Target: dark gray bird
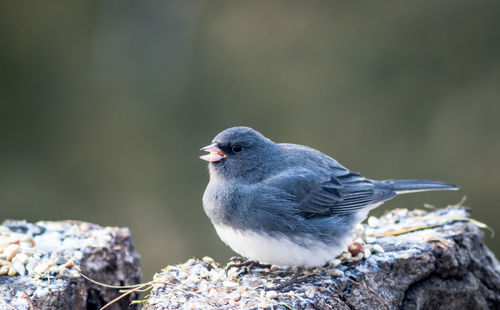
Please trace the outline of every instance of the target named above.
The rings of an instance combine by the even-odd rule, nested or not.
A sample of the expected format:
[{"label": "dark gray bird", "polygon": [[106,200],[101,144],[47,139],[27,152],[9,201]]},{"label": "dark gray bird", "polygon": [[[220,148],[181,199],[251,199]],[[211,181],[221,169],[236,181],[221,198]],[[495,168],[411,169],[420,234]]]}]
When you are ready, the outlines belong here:
[{"label": "dark gray bird", "polygon": [[249,259],[284,266],[320,266],[333,259],[346,249],[348,240],[356,225],[365,219],[369,211],[401,193],[434,190],[458,190],[457,186],[437,181],[417,180],[390,180],[380,181],[368,179],[344,167],[327,155],[306,146],[291,144],[277,144],[249,127],[233,127],[223,131],[214,138],[212,144],[201,149],[211,153],[200,158],[209,162],[210,180],[203,196],[203,207],[221,239],[236,252]]}]

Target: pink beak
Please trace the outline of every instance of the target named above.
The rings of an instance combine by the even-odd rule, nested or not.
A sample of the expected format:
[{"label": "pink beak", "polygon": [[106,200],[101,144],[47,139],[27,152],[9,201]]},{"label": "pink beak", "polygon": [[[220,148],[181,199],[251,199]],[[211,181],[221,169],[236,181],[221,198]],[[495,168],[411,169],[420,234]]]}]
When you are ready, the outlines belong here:
[{"label": "pink beak", "polygon": [[202,159],[209,162],[217,162],[225,158],[226,158],[226,156],[218,146],[216,142],[212,144],[204,147],[199,150],[204,151],[210,152],[210,154],[204,155],[199,157]]}]

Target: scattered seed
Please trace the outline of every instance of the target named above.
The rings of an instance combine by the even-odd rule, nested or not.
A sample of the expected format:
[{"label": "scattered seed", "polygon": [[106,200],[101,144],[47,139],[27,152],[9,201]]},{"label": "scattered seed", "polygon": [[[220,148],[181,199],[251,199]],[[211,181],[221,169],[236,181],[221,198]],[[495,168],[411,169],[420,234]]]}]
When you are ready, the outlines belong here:
[{"label": "scattered seed", "polygon": [[368,225],[371,227],[376,227],[380,225],[380,221],[377,217],[373,216],[370,216],[368,219]]},{"label": "scattered seed", "polygon": [[17,244],[10,244],[5,250],[3,254],[6,256],[7,261],[11,261],[16,254],[18,253],[19,249],[19,245]]},{"label": "scattered seed", "polygon": [[33,271],[34,272],[37,274],[41,274],[44,273],[50,269],[51,263],[47,261],[42,261],[40,262],[39,262],[34,266]]},{"label": "scattered seed", "polygon": [[343,252],[339,257],[339,258],[341,261],[345,261],[351,259],[352,257],[351,253],[349,252]]},{"label": "scattered seed", "polygon": [[355,239],[353,243],[358,243],[362,245],[366,244],[365,243],[365,241],[360,238],[356,238],[358,239]]},{"label": "scattered seed", "polygon": [[361,260],[362,258],[363,260],[364,254],[363,252],[359,252],[356,256],[354,256],[349,260],[348,261],[352,262],[356,262]]},{"label": "scattered seed", "polygon": [[239,286],[239,283],[230,281],[224,281],[223,284],[224,287],[227,288],[235,288]]},{"label": "scattered seed", "polygon": [[22,253],[18,253],[13,259],[13,261],[18,261],[22,263],[23,265],[27,263],[28,261],[28,256],[26,254]]},{"label": "scattered seed", "polygon": [[213,289],[210,289],[208,293],[208,297],[215,297],[217,294],[217,290]]},{"label": "scattered seed", "polygon": [[73,257],[77,260],[81,260],[83,257],[83,253],[80,251],[75,251],[73,255]]},{"label": "scattered seed", "polygon": [[376,238],[374,237],[369,236],[365,237],[366,244],[367,243],[372,243],[376,242]]},{"label": "scattered seed", "polygon": [[381,245],[377,244],[374,244],[373,247],[373,251],[377,253],[384,253],[384,250]]},{"label": "scattered seed", "polygon": [[202,259],[202,261],[211,265],[215,265],[216,264],[214,260],[212,260],[214,259],[208,256],[204,256]]},{"label": "scattered seed", "polygon": [[265,300],[262,300],[259,304],[258,308],[263,309],[267,309],[269,305],[268,304]]},{"label": "scattered seed", "polygon": [[210,273],[206,268],[202,268],[200,271],[200,276],[203,277],[207,277],[211,274]]},{"label": "scattered seed", "polygon": [[88,232],[90,229],[89,224],[87,223],[82,223],[79,228],[81,228],[79,229],[83,232]]},{"label": "scattered seed", "polygon": [[272,299],[273,299],[278,297],[278,293],[274,290],[271,290],[266,292],[266,297]]},{"label": "scattered seed", "polygon": [[211,277],[212,281],[213,281],[217,282],[221,280],[221,275],[219,273],[215,273],[211,275]]},{"label": "scattered seed", "polygon": [[9,276],[15,276],[17,273],[16,269],[15,269],[12,267],[10,267],[7,274]]},{"label": "scattered seed", "polygon": [[32,272],[34,267],[37,262],[37,259],[33,257],[30,257],[28,260],[27,264],[26,265],[26,269],[31,276],[31,274]]},{"label": "scattered seed", "polygon": [[329,263],[329,267],[333,267],[333,268],[338,266],[343,262],[339,259],[335,259],[333,260]]},{"label": "scattered seed", "polygon": [[308,298],[314,298],[314,297],[316,294],[316,288],[314,287],[308,287],[308,288],[305,293]]},{"label": "scattered seed", "polygon": [[17,260],[13,261],[13,266],[12,266],[16,271],[18,274],[22,276],[25,275],[26,270],[24,264],[21,262]]},{"label": "scattered seed", "polygon": [[327,275],[335,277],[342,276],[344,275],[344,272],[338,269],[328,269],[326,272]]},{"label": "scattered seed", "polygon": [[372,254],[370,249],[365,249],[363,253],[364,254],[364,258],[368,259]]},{"label": "scattered seed", "polygon": [[373,228],[367,227],[364,232],[365,234],[365,236],[373,236],[375,234],[375,230]]},{"label": "scattered seed", "polygon": [[360,253],[364,251],[363,246],[360,242],[356,242],[356,241],[352,243],[348,248],[349,253],[354,257],[358,255]]}]

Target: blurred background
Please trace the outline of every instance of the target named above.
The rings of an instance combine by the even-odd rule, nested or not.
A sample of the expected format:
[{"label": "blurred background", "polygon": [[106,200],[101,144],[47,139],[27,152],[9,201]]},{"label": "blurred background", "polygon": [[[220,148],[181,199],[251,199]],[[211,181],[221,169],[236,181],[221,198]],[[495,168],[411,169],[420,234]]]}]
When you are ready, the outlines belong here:
[{"label": "blurred background", "polygon": [[[145,281],[164,266],[208,254],[224,264],[233,253],[219,239],[202,209],[201,198],[208,179],[207,163],[198,159],[200,147],[207,145],[218,132],[233,125],[253,126],[274,141],[306,144],[327,153],[346,166],[371,178],[426,178],[451,182],[463,186],[460,192],[434,192],[400,196],[373,212],[377,216],[394,207],[421,208],[425,202],[440,207],[458,202],[464,194],[468,197],[466,205],[473,207],[473,217],[500,231],[500,57],[500,1],[435,1],[367,3],[299,1],[82,1],[13,1],[0,3],[0,198],[1,218],[40,220],[79,219],[104,225],[127,226],[132,230],[134,243],[141,254]],[[487,233],[486,241],[498,255],[500,251],[500,238],[491,239]]]}]

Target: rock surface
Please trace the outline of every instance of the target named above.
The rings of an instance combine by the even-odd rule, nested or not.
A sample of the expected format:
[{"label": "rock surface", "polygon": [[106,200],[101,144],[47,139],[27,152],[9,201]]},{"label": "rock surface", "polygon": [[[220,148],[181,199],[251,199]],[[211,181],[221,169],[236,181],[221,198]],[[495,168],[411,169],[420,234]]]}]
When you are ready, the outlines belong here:
[{"label": "rock surface", "polygon": [[[140,280],[139,256],[131,243],[130,231],[126,228],[108,227],[104,228],[93,224],[75,221],[48,222],[43,221],[32,224],[24,221],[6,221],[0,227],[0,269],[4,271],[0,277],[0,309],[98,309],[121,294],[115,289],[103,287],[84,279],[80,273],[100,282],[112,285],[128,285],[137,284]],[[132,309],[128,304],[138,296],[133,294],[113,305],[108,309]]]},{"label": "rock surface", "polygon": [[[156,275],[151,293],[145,305],[145,309],[252,309],[256,308],[283,309],[494,309],[500,309],[500,264],[483,242],[483,233],[477,226],[482,224],[470,219],[464,207],[449,207],[431,212],[416,210],[396,209],[379,218],[370,218],[364,232],[379,245],[370,247],[376,251],[365,252],[365,257],[358,261],[343,258],[343,263],[338,260],[328,266],[303,274],[302,282],[295,284],[290,292],[264,291],[262,287],[268,287],[287,279],[294,270],[274,266],[270,269],[255,269],[251,274],[239,274],[233,269],[226,275],[223,268],[207,257],[201,261],[192,259],[184,264],[166,267],[161,273]],[[386,251],[381,251],[380,246]]]}]

